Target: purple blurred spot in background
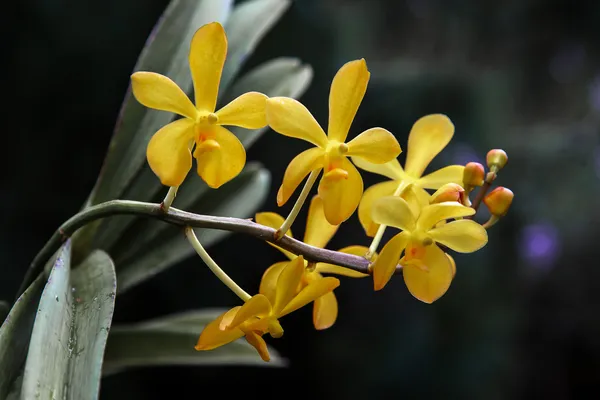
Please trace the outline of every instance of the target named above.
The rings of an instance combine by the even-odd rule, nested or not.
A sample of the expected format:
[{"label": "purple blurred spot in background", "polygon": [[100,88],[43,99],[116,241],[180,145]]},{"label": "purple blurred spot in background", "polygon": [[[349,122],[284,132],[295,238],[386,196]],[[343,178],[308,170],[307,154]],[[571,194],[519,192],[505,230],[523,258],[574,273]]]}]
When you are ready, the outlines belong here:
[{"label": "purple blurred spot in background", "polygon": [[553,266],[560,252],[559,234],[557,228],[553,225],[546,223],[528,225],[522,230],[520,242],[521,246],[521,257],[526,260],[528,266],[543,269],[548,269]]},{"label": "purple blurred spot in background", "polygon": [[485,166],[485,161],[477,151],[471,146],[467,144],[463,143],[454,143],[451,148],[452,155],[451,158],[451,163],[459,165],[464,165],[470,162],[476,162],[480,163]]},{"label": "purple blurred spot in background", "polygon": [[549,71],[552,77],[559,83],[568,83],[576,78],[581,72],[586,62],[587,55],[584,46],[579,43],[571,43],[561,47],[550,61],[549,67]]},{"label": "purple blurred spot in background", "polygon": [[600,146],[597,146],[594,151],[593,157],[594,157],[593,163],[595,172],[597,177],[600,179]]},{"label": "purple blurred spot in background", "polygon": [[600,75],[598,75],[592,82],[589,87],[589,98],[590,106],[596,111],[600,111]]}]

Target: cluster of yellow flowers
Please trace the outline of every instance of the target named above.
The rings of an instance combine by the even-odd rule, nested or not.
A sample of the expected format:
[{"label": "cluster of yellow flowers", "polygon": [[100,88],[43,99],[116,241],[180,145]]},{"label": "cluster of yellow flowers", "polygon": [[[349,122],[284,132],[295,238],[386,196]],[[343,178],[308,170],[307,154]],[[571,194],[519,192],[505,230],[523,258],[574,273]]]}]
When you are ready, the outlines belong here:
[{"label": "cluster of yellow flowers", "polygon": [[[246,157],[244,146],[224,125],[254,129],[269,126],[280,134],[308,141],[315,146],[301,153],[289,163],[277,196],[278,206],[284,205],[308,175],[307,181],[294,207],[287,218],[271,212],[258,213],[255,217],[257,223],[277,229],[272,245],[280,249],[289,260],[276,263],[265,270],[257,296],[241,296],[245,303],[228,311],[205,327],[196,346],[196,350],[210,350],[245,336],[265,361],[270,360],[263,334],[279,337],[284,333],[278,319],[314,301],[313,323],[316,329],[330,328],[337,318],[338,306],[333,290],[340,285],[339,279],[321,274],[334,274],[363,279],[369,275],[331,264],[307,262],[302,255],[298,256],[278,247],[275,243],[285,234],[291,236],[290,227],[321,172],[318,193],[310,202],[304,242],[323,249],[342,223],[356,211],[367,235],[375,238],[370,247],[350,246],[338,251],[366,257],[371,263],[369,271],[373,277],[375,290],[381,290],[399,269],[412,296],[431,304],[448,290],[456,271],[455,262],[446,250],[468,253],[481,249],[488,241],[486,229],[507,212],[513,196],[507,188],[497,188],[483,200],[492,212],[492,219],[482,226],[470,218],[477,212],[469,201],[469,193],[477,186],[491,183],[508,158],[502,150],[493,150],[488,155],[488,175],[480,164],[452,165],[422,176],[432,159],[450,142],[455,129],[449,118],[440,114],[425,116],[417,121],[410,132],[406,162],[404,169],[396,159],[402,150],[394,135],[382,128],[370,128],[347,142],[348,132],[365,93],[370,75],[364,59],[347,62],[337,73],[331,85],[327,134],[307,109],[298,101],[285,97],[270,98],[256,91],[243,94],[215,112],[220,79],[227,52],[227,40],[223,27],[217,22],[201,26],[192,39],[189,60],[194,85],[195,105],[173,81],[162,75],[150,72],[137,72],[132,75],[133,95],[145,106],[178,114],[184,117],[160,129],[149,142],[147,152],[148,164],[164,185],[175,189],[182,184],[192,165],[192,157],[196,159],[198,175],[212,188],[218,188],[238,175],[245,165]],[[391,180],[372,186],[363,192],[363,181],[355,165],[360,169],[385,176]],[[401,230],[376,254],[387,225]],[[436,190],[432,195],[425,189]]]}]

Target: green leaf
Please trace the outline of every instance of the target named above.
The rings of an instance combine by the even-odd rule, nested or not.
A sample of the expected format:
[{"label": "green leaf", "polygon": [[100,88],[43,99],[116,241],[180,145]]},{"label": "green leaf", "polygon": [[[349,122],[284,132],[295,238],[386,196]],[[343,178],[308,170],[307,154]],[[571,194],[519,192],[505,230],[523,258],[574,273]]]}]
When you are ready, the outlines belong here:
[{"label": "green leaf", "polygon": [[[183,234],[181,228],[167,227],[155,237],[153,231],[158,225],[146,225],[151,222],[140,220],[136,228],[127,234],[127,237],[134,238],[141,235],[135,251],[125,252],[122,247],[120,252],[116,251],[120,261],[118,270],[119,292],[122,292],[192,255],[194,251]],[[256,164],[249,163],[239,176],[219,189],[210,191],[189,207],[189,211],[207,215],[224,216],[243,218],[251,217],[264,201],[268,193],[270,185],[270,172]],[[196,229],[196,233],[201,243],[207,248],[231,233],[227,231],[204,229]],[[131,246],[132,242],[123,243],[124,248]]]},{"label": "green leaf", "polygon": [[[281,57],[265,62],[247,73],[237,81],[224,97],[225,99],[225,104],[244,93],[251,91],[256,91],[261,92],[270,97],[283,96],[294,98],[298,98],[303,94],[310,84],[313,74],[312,69],[310,65],[302,65],[300,60],[295,58],[285,58]],[[247,149],[270,128],[266,127],[254,130],[248,130],[237,127],[230,127],[230,129],[240,140]]]},{"label": "green leaf", "polygon": [[222,90],[226,89],[232,81],[243,64],[253,52],[259,42],[270,29],[280,18],[292,2],[288,0],[249,0],[235,7],[225,25],[225,28],[229,44],[228,49],[228,53],[221,80],[221,86]]},{"label": "green leaf", "polygon": [[133,325],[123,326],[115,326],[109,336],[104,363],[103,375],[108,375],[120,372],[128,368],[167,365],[249,365],[267,367],[279,367],[286,366],[288,360],[282,359],[275,350],[269,347],[271,362],[262,361],[255,349],[242,339],[210,351],[196,351],[194,348],[203,327],[227,310],[221,309],[210,309],[193,311],[169,316]]},{"label": "green leaf", "polygon": [[[150,71],[160,73],[175,81],[185,92],[191,90],[192,82],[187,59],[191,39],[196,30],[206,23],[217,21],[225,24],[231,10],[232,0],[172,0],[153,31],[135,66],[134,71]],[[121,109],[120,114],[101,173],[88,203],[95,204],[120,197],[139,170],[144,165],[146,146],[151,136],[159,129],[174,119],[174,114],[149,109],[138,103],[129,90]]]},{"label": "green leaf", "polygon": [[4,322],[0,328],[0,399],[5,399],[7,395],[12,388],[13,383],[20,373],[26,357],[31,333],[33,326],[38,303],[44,287],[44,278],[41,274],[17,300]]},{"label": "green leaf", "polygon": [[116,292],[116,279],[112,260],[103,251],[95,251],[75,269],[71,271],[70,250],[70,242],[66,242],[53,267],[41,297],[28,352],[21,391],[23,399],[74,399],[81,400],[98,398],[103,355],[111,323]]}]

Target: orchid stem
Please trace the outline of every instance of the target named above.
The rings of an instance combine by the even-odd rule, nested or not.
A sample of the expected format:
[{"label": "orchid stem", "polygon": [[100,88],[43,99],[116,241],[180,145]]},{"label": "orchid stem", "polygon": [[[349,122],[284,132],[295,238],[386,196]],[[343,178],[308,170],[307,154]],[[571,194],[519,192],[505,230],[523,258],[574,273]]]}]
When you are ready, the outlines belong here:
[{"label": "orchid stem", "polygon": [[161,204],[164,211],[167,212],[171,206],[176,196],[178,188],[178,186],[174,186],[170,187],[168,192]]},{"label": "orchid stem", "polygon": [[286,219],[280,227],[275,233],[275,240],[281,239],[290,228],[298,215],[308,196],[321,170],[313,170],[310,174],[297,200],[289,214]]},{"label": "orchid stem", "polygon": [[[491,186],[497,177],[497,174],[494,172],[488,172],[485,179],[484,183],[479,190],[474,200],[471,205],[472,208],[477,211],[480,205]],[[474,217],[472,216],[465,218],[471,219]]]},{"label": "orchid stem", "polygon": [[[380,225],[377,231],[367,252],[364,257],[368,260],[371,260],[373,256],[376,252],[382,239],[384,234],[387,227],[386,225]],[[400,196],[403,191],[407,186],[403,180],[397,188],[393,194],[393,197]]]},{"label": "orchid stem", "polygon": [[188,240],[200,257],[216,276],[220,280],[243,301],[245,302],[251,298],[251,296],[235,283],[216,263],[210,256],[198,240],[192,228],[188,226],[185,229],[185,233]]},{"label": "orchid stem", "polygon": [[[72,217],[59,226],[44,246],[35,257],[29,266],[18,290],[17,297],[21,295],[39,274],[43,273],[45,264],[61,246],[79,229],[98,220],[119,215],[127,215],[140,217],[153,218],[182,228],[189,226],[197,228],[222,230],[249,235],[267,242],[274,242],[275,229],[254,222],[246,219],[203,215],[186,212],[173,207],[165,212],[161,204],[126,200],[113,200],[88,207]],[[321,262],[342,266],[365,274],[369,274],[369,262],[363,257],[314,247],[288,236],[284,236],[276,243],[280,247],[297,255],[303,255],[308,261]],[[402,269],[398,265],[397,272]],[[126,286],[121,285],[121,290]]]}]

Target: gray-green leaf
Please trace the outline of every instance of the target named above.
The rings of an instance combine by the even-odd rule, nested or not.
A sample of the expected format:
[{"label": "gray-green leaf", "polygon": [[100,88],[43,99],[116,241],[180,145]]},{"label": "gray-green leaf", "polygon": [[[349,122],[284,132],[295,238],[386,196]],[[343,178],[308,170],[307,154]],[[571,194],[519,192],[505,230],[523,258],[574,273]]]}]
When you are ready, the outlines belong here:
[{"label": "gray-green leaf", "polygon": [[5,399],[7,395],[12,388],[13,383],[19,374],[26,358],[28,346],[38,304],[44,285],[44,278],[41,274],[18,299],[0,328],[0,399]]},{"label": "gray-green leaf", "polygon": [[[122,292],[192,255],[195,252],[184,236],[182,229],[173,227],[165,228],[157,238],[152,231],[158,227],[154,225],[145,225],[151,222],[140,220],[138,226],[134,231],[142,235],[134,251],[126,251],[131,242],[124,243],[124,249],[120,252],[115,253],[120,261],[118,270],[119,292]],[[200,214],[246,218],[251,216],[260,206],[264,201],[269,190],[270,182],[270,172],[256,164],[249,163],[239,176],[219,189],[210,191],[200,198],[198,202],[190,205],[189,210]],[[196,233],[201,243],[207,248],[231,233],[227,231],[204,229],[196,229]],[[136,234],[131,231],[126,235],[135,239]],[[176,199],[174,206],[178,204]]]},{"label": "gray-green leaf", "polygon": [[113,263],[105,252],[95,251],[75,269],[71,272],[70,259],[70,245],[68,241],[56,260],[41,297],[25,366],[22,389],[22,398],[30,399],[74,399],[81,400],[98,398],[104,349],[111,323],[116,292],[116,278]]},{"label": "gray-green leaf", "polygon": [[110,334],[105,355],[103,374],[108,375],[116,373],[128,368],[167,365],[250,365],[268,367],[280,367],[287,365],[287,360],[281,358],[275,350],[269,347],[271,362],[262,361],[255,349],[242,339],[210,351],[196,351],[194,347],[203,328],[226,310],[222,309],[209,309],[188,312],[169,316],[133,325],[123,326],[115,326]]},{"label": "gray-green leaf", "polygon": [[287,9],[291,2],[288,0],[250,0],[234,8],[232,13],[225,26],[226,31],[230,45],[229,45],[227,58],[221,79],[221,87],[224,91],[232,81],[243,64],[256,47],[262,38],[279,19]]}]

